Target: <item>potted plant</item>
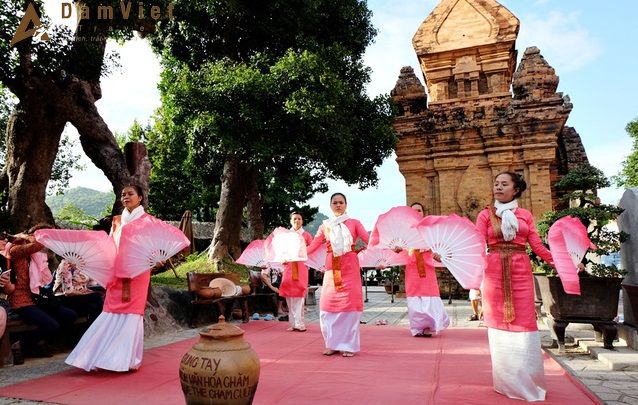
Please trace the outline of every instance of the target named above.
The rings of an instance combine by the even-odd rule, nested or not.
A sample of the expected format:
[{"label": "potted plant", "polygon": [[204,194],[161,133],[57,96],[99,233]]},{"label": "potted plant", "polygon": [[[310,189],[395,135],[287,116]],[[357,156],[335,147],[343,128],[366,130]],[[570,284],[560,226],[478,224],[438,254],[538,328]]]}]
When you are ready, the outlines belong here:
[{"label": "potted plant", "polygon": [[394,294],[398,292],[400,283],[401,275],[401,266],[393,266],[383,270],[382,274],[384,278],[384,286],[387,293],[392,295],[391,302],[394,303]]},{"label": "potted plant", "polygon": [[601,204],[594,191],[609,186],[610,182],[600,170],[590,165],[582,165],[572,170],[556,184],[556,188],[564,192],[563,200],[570,202],[570,206],[560,211],[548,212],[538,224],[538,229],[541,236],[545,236],[550,226],[559,219],[568,215],[579,218],[588,230],[589,239],[596,245],[596,249],[587,253],[583,259],[586,270],[580,273],[581,295],[566,294],[559,279],[551,267],[535,260],[536,279],[540,292],[544,310],[548,315],[548,321],[560,349],[564,351],[564,339],[565,327],[570,323],[591,323],[594,327],[597,339],[603,339],[605,347],[611,349],[617,334],[615,319],[617,315],[619,294],[622,278],[625,272],[617,267],[594,261],[596,258],[619,251],[621,243],[628,239],[627,233],[610,230],[606,226],[620,215],[623,210],[617,206]]}]

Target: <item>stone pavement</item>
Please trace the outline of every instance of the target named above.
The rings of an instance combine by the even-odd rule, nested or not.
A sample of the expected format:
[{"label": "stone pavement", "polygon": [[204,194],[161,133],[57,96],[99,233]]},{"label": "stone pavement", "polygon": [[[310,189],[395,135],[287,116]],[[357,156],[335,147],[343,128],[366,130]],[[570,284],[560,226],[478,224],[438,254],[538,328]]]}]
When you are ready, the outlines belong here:
[{"label": "stone pavement", "polygon": [[[622,339],[614,343],[616,351],[602,349],[602,344],[594,341],[594,332],[590,325],[569,324],[566,333],[566,352],[560,355],[557,349],[550,348],[552,341],[549,331],[543,322],[539,322],[542,343],[546,351],[569,372],[588,387],[604,403],[612,405],[629,404],[638,404],[638,353],[628,348]],[[405,298],[395,298],[395,302],[391,304],[390,295],[386,294],[382,287],[369,287],[362,321],[372,325],[378,320],[385,320],[392,325],[408,326],[406,302]],[[48,375],[68,369],[64,362],[66,352],[47,359],[27,359],[23,365],[0,369],[0,387]],[[444,300],[451,322],[451,327],[476,328],[486,327],[479,321],[468,321],[471,311],[470,302],[463,300],[454,300],[450,303]],[[153,348],[196,336],[199,329],[182,329],[171,333],[151,337],[145,340],[145,348]],[[306,319],[308,323],[319,322],[318,305],[307,306]],[[45,403],[8,398],[0,398],[0,405],[11,404],[43,404]]]}]

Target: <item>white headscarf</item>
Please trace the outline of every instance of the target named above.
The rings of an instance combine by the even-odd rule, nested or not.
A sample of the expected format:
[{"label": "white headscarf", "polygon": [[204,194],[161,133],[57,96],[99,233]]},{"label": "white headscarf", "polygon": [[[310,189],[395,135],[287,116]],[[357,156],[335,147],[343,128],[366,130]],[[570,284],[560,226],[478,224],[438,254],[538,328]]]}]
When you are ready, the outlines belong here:
[{"label": "white headscarf", "polygon": [[116,246],[120,247],[119,246],[119,242],[122,230],[125,225],[133,221],[142,217],[145,213],[144,209],[142,205],[140,205],[130,212],[125,208],[121,215],[121,226],[115,230],[113,236]]},{"label": "white headscarf", "polygon": [[515,215],[515,211],[518,207],[517,199],[515,199],[507,203],[502,203],[498,201],[493,202],[496,209],[496,215],[502,219],[501,224],[501,230],[505,241],[510,241],[515,238],[519,228],[518,220]]},{"label": "white headscarf", "polygon": [[348,228],[344,223],[349,217],[345,213],[340,216],[335,217],[323,221],[324,228],[327,239],[330,241],[332,249],[333,256],[338,257],[351,251],[353,242],[353,238]]}]

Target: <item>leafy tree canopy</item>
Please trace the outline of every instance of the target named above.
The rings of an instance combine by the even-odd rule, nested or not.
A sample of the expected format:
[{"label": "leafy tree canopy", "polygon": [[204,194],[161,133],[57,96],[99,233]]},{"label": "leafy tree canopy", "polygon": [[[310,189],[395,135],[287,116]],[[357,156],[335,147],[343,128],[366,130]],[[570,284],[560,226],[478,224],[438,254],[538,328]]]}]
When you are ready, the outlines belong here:
[{"label": "leafy tree canopy", "polygon": [[637,118],[627,124],[625,129],[628,135],[632,138],[633,142],[632,151],[622,163],[622,168],[620,173],[612,178],[612,179],[617,186],[626,188],[638,186],[638,118]]},{"label": "leafy tree canopy", "polygon": [[[610,230],[607,226],[610,222],[615,220],[624,210],[614,205],[601,204],[597,199],[593,198],[595,190],[602,187],[608,187],[610,183],[601,170],[591,165],[581,165],[571,171],[556,184],[556,187],[573,191],[566,197],[572,201],[576,202],[575,206],[557,212],[551,211],[546,213],[538,225],[539,234],[544,237],[553,223],[566,216],[578,217],[588,230],[588,236],[596,248],[593,253],[600,256],[618,252],[622,243],[628,240],[629,236],[626,232]],[[590,264],[592,274],[599,276],[619,276],[624,273],[617,268],[594,263],[587,254],[583,260],[583,264]],[[544,269],[548,270],[549,265],[544,265]]]},{"label": "leafy tree canopy", "polygon": [[[214,0],[210,1],[176,1],[175,20],[162,22],[150,41],[163,56],[164,70],[160,86],[163,104],[150,143],[157,142],[161,155],[181,157],[173,167],[155,152],[152,157],[155,177],[159,171],[178,175],[171,188],[208,185],[210,196],[220,193],[212,184],[218,184],[225,158],[230,156],[257,170],[266,228],[287,223],[291,207],[299,207],[316,192],[326,190],[325,178],[339,178],[349,183],[366,187],[377,183],[376,167],[389,155],[396,143],[396,138],[391,128],[392,108],[388,97],[368,98],[364,86],[369,80],[369,70],[360,62],[363,52],[375,34],[370,22],[370,12],[363,1],[279,0],[266,2]],[[191,179],[191,184],[184,185],[184,177]],[[216,208],[211,206],[204,211],[211,212]]]}]

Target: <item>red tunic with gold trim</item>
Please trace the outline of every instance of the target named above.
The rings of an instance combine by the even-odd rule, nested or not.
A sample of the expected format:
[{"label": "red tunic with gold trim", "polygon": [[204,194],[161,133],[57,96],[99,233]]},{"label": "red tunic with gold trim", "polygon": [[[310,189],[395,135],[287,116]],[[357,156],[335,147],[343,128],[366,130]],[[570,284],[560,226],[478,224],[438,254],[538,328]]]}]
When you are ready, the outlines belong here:
[{"label": "red tunic with gold trim", "polygon": [[[546,262],[552,263],[551,253],[544,246],[536,230],[534,218],[530,211],[517,207],[514,213],[519,223],[519,228],[515,238],[511,241],[505,242],[500,232],[500,223],[493,213],[493,207],[489,207],[479,213],[476,223],[477,228],[486,239],[489,249],[482,291],[485,324],[490,328],[519,332],[537,331],[537,327],[534,297],[534,284],[530,259],[525,250],[526,244],[529,243],[533,251]],[[506,321],[506,308],[508,294],[513,305],[513,321]],[[510,295],[508,284],[503,282],[508,278],[502,263],[506,256],[510,256],[509,269],[509,274],[511,289]],[[495,234],[493,220],[499,223]]]},{"label": "red tunic with gold trim", "polygon": [[410,262],[406,265],[405,272],[405,285],[407,297],[440,297],[440,293],[436,273],[432,256],[432,252],[429,250],[420,253],[423,259],[423,269],[420,273],[417,262],[416,251],[409,251]]},{"label": "red tunic with gold trim", "polygon": [[[293,263],[289,262],[284,265],[284,270],[281,284],[279,288],[279,295],[283,297],[305,297],[308,286],[308,268],[305,262],[294,262],[297,267],[296,272],[293,272]],[[305,242],[306,246],[312,242],[312,235],[305,230],[301,235]],[[296,273],[296,279],[294,279],[294,273]]]},{"label": "red tunic with gold trim", "polygon": [[[353,244],[350,252],[344,254],[339,258],[340,265],[341,285],[335,289],[335,281],[333,267],[333,258],[331,245],[325,236],[324,225],[322,224],[317,232],[315,238],[308,247],[308,254],[312,253],[317,247],[323,243],[327,243],[326,269],[321,290],[320,305],[320,310],[327,312],[340,312],[363,311],[363,301],[360,268],[358,257]],[[355,219],[349,218],[343,222],[351,233],[353,242],[356,243],[358,237],[367,244],[369,236],[361,222]]]},{"label": "red tunic with gold trim", "polygon": [[[146,305],[148,290],[150,283],[151,272],[147,271],[136,277],[132,278],[116,278],[106,286],[106,293],[103,311],[110,313],[135,314],[143,315]],[[110,235],[112,236],[121,225],[121,216],[114,216]],[[151,215],[144,213],[140,218]]]}]

